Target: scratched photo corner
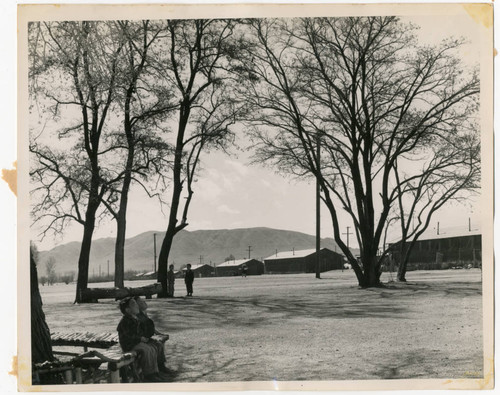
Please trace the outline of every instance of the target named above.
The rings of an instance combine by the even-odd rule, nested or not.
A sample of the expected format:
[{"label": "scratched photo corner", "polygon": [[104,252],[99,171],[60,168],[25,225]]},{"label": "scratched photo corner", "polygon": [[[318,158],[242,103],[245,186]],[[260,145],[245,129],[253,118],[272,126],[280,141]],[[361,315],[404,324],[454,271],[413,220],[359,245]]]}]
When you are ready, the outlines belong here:
[{"label": "scratched photo corner", "polygon": [[476,389],[493,387],[492,100],[492,38],[491,11],[454,5],[296,7],[296,13],[233,7],[221,14],[200,5],[199,17],[178,7],[169,15],[164,8],[128,8],[127,18],[108,9],[68,6],[66,17],[26,9],[20,35],[21,88],[26,91],[19,138],[26,150],[27,207],[30,264],[25,327],[29,339],[29,388],[72,390],[147,388],[225,389],[242,382],[251,389]]}]

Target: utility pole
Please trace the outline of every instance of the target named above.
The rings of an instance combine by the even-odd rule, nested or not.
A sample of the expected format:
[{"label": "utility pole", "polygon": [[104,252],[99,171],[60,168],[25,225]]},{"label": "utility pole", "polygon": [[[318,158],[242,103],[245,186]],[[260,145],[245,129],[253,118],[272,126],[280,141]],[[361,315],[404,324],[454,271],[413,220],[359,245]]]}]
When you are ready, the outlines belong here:
[{"label": "utility pole", "polygon": [[349,250],[349,238],[350,234],[353,234],[348,230],[350,230],[350,226],[345,227],[347,228],[347,229],[346,233],[344,233],[342,234],[347,236],[347,247]]},{"label": "utility pole", "polygon": [[437,235],[439,235],[439,228],[440,224],[441,223],[437,222]]},{"label": "utility pole", "polygon": [[203,258],[203,257],[201,254],[199,258],[200,264],[201,266]]},{"label": "utility pole", "polygon": [[251,254],[252,246],[248,246],[248,259],[250,259]]},{"label": "utility pole", "polygon": [[154,271],[155,274],[156,272],[156,261],[157,257],[156,250],[156,233],[154,233],[154,263],[153,267]]},{"label": "utility pole", "polygon": [[99,264],[99,277],[101,277],[101,264]]},{"label": "utility pole", "polygon": [[109,258],[107,261],[107,266],[108,278],[110,276],[109,265]]},{"label": "utility pole", "polygon": [[316,188],[316,264],[315,271],[317,279],[320,279],[320,247],[321,243],[320,236],[320,186],[319,179],[320,157],[320,138],[318,132],[317,137],[316,151],[317,159],[317,163]]},{"label": "utility pole", "polygon": [[468,221],[468,229],[470,233],[471,230],[471,219],[469,216]]}]

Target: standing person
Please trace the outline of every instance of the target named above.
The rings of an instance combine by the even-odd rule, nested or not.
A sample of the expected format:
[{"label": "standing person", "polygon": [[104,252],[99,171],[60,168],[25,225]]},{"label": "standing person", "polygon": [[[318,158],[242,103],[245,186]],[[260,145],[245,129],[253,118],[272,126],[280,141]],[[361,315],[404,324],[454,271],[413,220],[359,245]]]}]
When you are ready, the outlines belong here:
[{"label": "standing person", "polygon": [[120,309],[123,316],[117,328],[119,336],[119,342],[123,351],[127,352],[132,350],[137,352],[141,357],[139,360],[144,376],[144,380],[148,382],[159,382],[163,381],[159,375],[157,349],[152,344],[148,344],[149,339],[143,335],[142,329],[137,315],[141,312],[137,303],[132,297],[127,297],[120,301]]},{"label": "standing person", "polygon": [[170,297],[174,297],[174,287],[175,279],[174,266],[172,263],[169,267],[169,271],[167,273],[167,281],[168,285],[167,290],[167,296]]},{"label": "standing person", "polygon": [[157,335],[161,335],[161,333],[156,330],[155,325],[152,319],[148,317],[147,311],[148,307],[146,301],[139,296],[137,296],[133,299],[135,299],[140,311],[137,315],[138,320],[139,320],[142,333],[143,336],[148,339],[147,343],[155,347],[157,354],[157,359],[158,367],[160,372],[167,373],[168,371],[165,366],[165,352],[163,343],[152,338],[152,336]]},{"label": "standing person", "polygon": [[191,264],[187,264],[187,269],[185,275],[185,281],[187,292],[187,296],[192,296],[193,291],[194,273],[191,269]]}]

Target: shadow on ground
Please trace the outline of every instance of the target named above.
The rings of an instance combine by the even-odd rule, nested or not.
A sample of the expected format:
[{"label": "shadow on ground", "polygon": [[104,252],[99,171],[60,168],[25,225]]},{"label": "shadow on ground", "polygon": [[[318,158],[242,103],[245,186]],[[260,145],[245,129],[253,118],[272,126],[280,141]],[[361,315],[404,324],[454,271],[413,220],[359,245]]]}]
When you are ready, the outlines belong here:
[{"label": "shadow on ground", "polygon": [[476,296],[481,294],[481,290],[467,283],[445,284],[407,283],[409,284],[390,284],[382,288],[359,289],[358,287],[344,287],[340,293],[338,288],[333,289],[323,288],[306,295],[286,293],[245,297],[241,296],[230,297],[226,296],[196,296],[191,298],[181,297],[151,301],[150,314],[154,320],[172,330],[181,330],[188,326],[192,328],[206,327],[207,321],[216,324],[224,324],[247,327],[260,326],[265,319],[271,321],[295,318],[316,319],[350,319],[367,318],[404,319],[407,313],[412,310],[413,305],[400,303],[400,299],[414,296],[439,298]]}]

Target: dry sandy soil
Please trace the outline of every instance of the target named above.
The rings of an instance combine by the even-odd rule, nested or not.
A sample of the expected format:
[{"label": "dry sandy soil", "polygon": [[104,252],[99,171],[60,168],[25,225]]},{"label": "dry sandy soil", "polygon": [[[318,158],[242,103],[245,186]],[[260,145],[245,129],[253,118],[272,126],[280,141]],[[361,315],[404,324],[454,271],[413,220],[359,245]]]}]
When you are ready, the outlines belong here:
[{"label": "dry sandy soil", "polygon": [[[481,271],[473,270],[425,271],[407,273],[408,284],[387,283],[387,288],[358,289],[353,271],[323,273],[320,281],[311,274],[195,279],[193,298],[186,298],[183,280],[177,280],[176,298],[171,299],[153,299],[149,301],[149,312],[159,330],[171,334],[167,346],[167,366],[172,371],[171,382],[186,382],[325,380],[426,378],[470,378],[483,376]],[[45,313],[51,330],[66,331],[114,331],[121,316],[115,301],[105,301],[97,304],[73,305],[74,285],[41,287]],[[127,285],[140,286],[139,281]]]}]

